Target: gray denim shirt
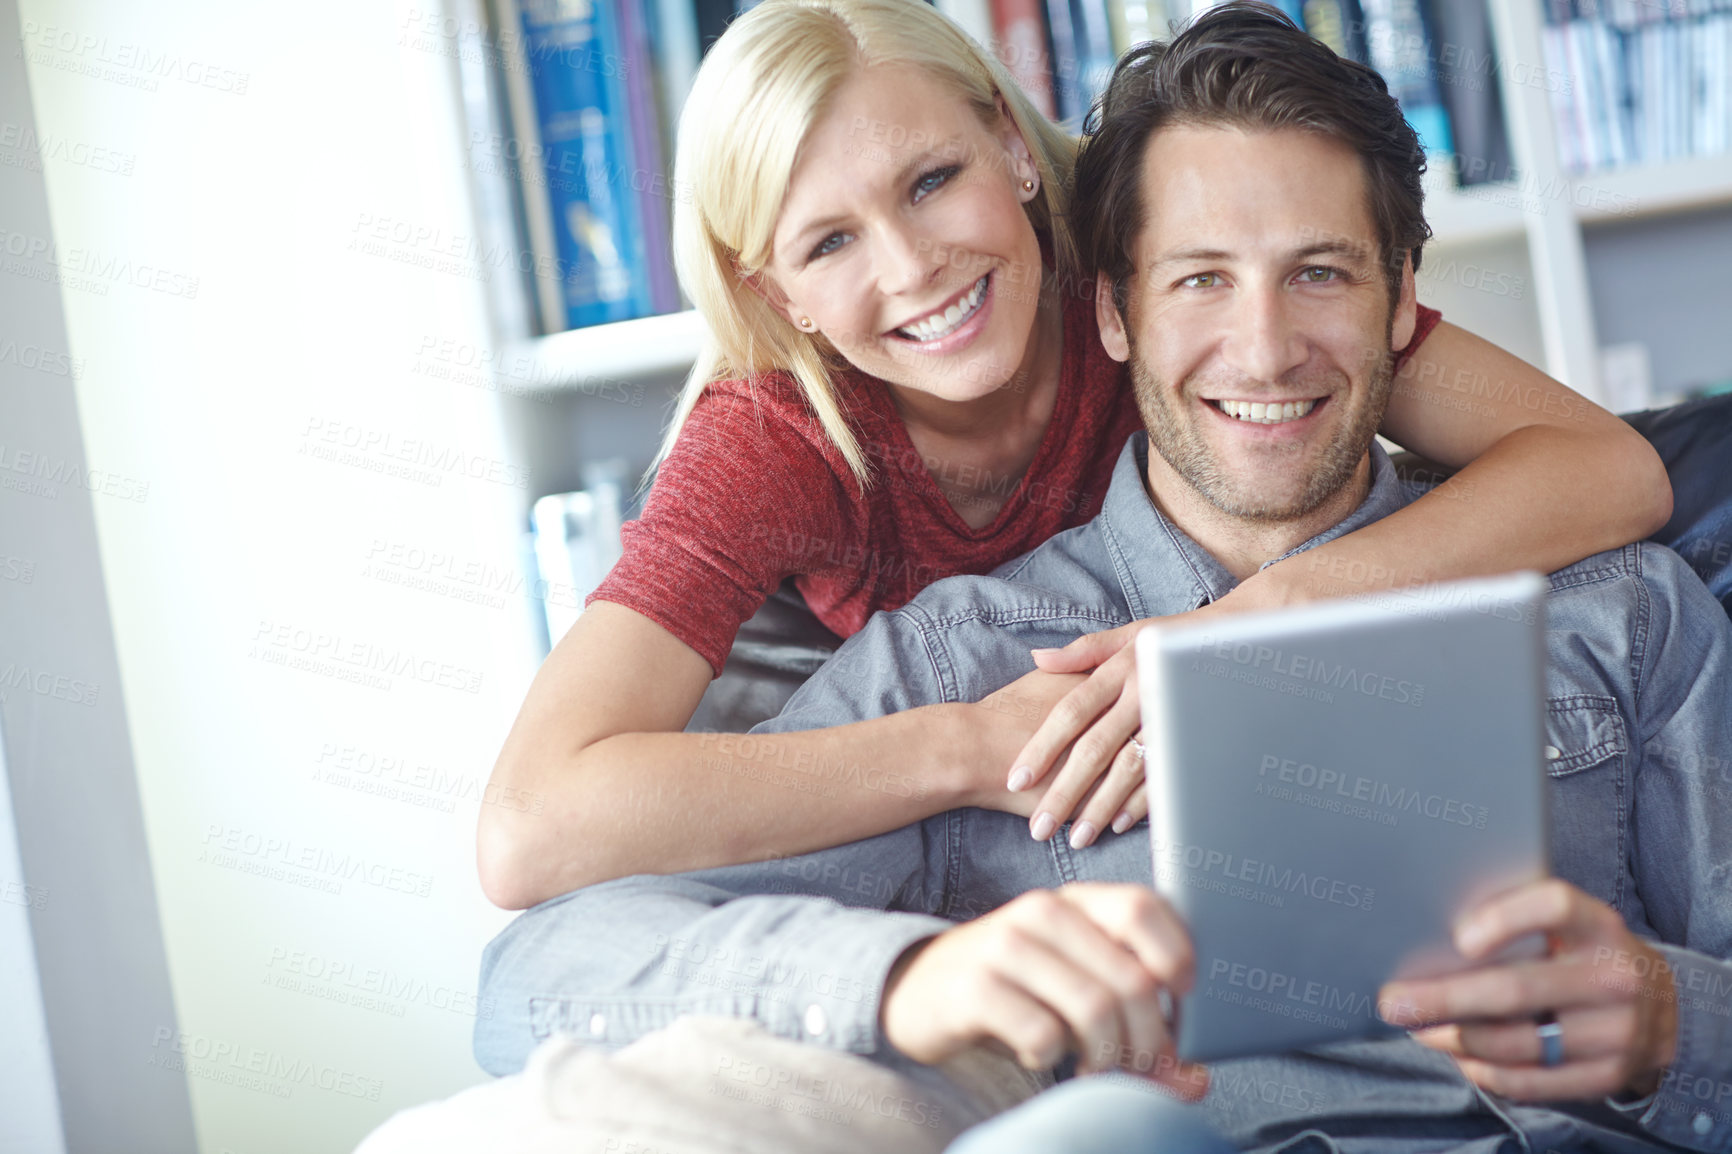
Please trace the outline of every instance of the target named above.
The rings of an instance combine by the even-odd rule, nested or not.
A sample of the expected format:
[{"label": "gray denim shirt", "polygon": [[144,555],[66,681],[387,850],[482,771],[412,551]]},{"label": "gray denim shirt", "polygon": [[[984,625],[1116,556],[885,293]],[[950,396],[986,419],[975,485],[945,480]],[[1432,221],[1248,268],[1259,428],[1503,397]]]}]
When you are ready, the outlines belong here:
[{"label": "gray denim shirt", "polygon": [[[1206,1107],[1216,1125],[1245,1149],[1369,1151],[1651,1150],[1659,1138],[1689,1150],[1732,1151],[1732,775],[1732,623],[1695,576],[1672,552],[1645,543],[1597,555],[1550,576],[1547,734],[1554,873],[1610,904],[1634,932],[1660,944],[1678,994],[1677,1057],[1658,1092],[1639,1104],[1587,1103],[1553,1109],[1519,1105],[1479,1091],[1443,1056],[1405,1037],[1333,1044],[1296,1054],[1217,1063]],[[968,807],[902,829],[810,855],[679,875],[629,877],[558,897],[525,913],[487,948],[475,1053],[487,1070],[515,1071],[537,1040],[557,1030],[620,1046],[689,1012],[746,1016],[785,1036],[905,1064],[878,1029],[879,995],[890,966],[909,945],[1033,889],[1078,881],[1151,882],[1147,823],[1074,851],[1063,834],[1036,843],[1020,817]],[[1147,617],[1187,611],[1227,594],[1236,581],[1214,558],[1158,512],[1143,489],[1147,442],[1140,433],[1124,448],[1101,514],[987,576],[938,581],[899,611],[878,614],[755,733],[828,727],[935,702],[974,702],[1034,668],[1029,651]],[[763,761],[756,770],[794,788],[845,798],[852,789],[919,789],[898,767]],[[1292,551],[1300,553],[1387,515],[1423,491],[1398,480],[1383,452],[1373,445],[1371,491],[1352,516]],[[715,735],[733,766],[752,759],[751,735]]]}]

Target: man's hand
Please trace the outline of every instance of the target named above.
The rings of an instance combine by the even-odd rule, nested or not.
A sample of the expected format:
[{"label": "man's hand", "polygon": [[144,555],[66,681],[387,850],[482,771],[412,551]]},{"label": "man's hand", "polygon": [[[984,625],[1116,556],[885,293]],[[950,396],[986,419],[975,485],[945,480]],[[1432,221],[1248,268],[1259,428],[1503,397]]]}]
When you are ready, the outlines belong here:
[{"label": "man's hand", "polygon": [[[1553,879],[1528,885],[1484,903],[1458,923],[1456,948],[1469,959],[1484,958],[1526,934],[1544,932],[1552,946],[1550,957],[1506,963],[1434,980],[1392,982],[1380,992],[1380,1010],[1386,1021],[1415,1029],[1414,1038],[1455,1058],[1464,1075],[1484,1089],[1513,1099],[1535,1101],[1596,1098],[1617,1093],[1651,1093],[1675,1055],[1677,1022],[1675,996],[1668,963],[1649,943],[1631,934],[1613,908],[1564,882]],[[1546,1068],[1536,1018],[1546,1012],[1554,1013],[1562,1034],[1563,1064]]]},{"label": "man's hand", "polygon": [[1027,1069],[1049,1069],[1071,1050],[1078,1054],[1080,1073],[1120,1068],[1146,1075],[1185,1099],[1199,1099],[1208,1087],[1207,1069],[1175,1059],[1159,995],[1163,987],[1181,995],[1194,982],[1194,956],[1184,927],[1165,901],[1145,886],[1080,883],[1027,893],[989,914],[932,938],[898,963],[886,985],[880,1011],[885,1035],[904,1055],[932,1065],[982,1041],[1002,1043]]}]

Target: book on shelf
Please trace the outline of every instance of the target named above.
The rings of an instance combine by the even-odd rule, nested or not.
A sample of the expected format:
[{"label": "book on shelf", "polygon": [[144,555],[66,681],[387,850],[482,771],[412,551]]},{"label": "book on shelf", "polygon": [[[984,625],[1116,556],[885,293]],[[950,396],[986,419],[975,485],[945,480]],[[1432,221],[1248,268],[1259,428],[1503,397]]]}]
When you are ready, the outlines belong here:
[{"label": "book on shelf", "polygon": [[504,68],[514,134],[520,143],[522,200],[543,332],[646,316],[653,308],[643,221],[630,184],[635,153],[625,72],[630,69],[615,10],[610,3],[576,4],[545,0],[495,0],[500,27],[516,34],[499,37],[516,58]]},{"label": "book on shelf", "polygon": [[670,257],[669,100],[682,100],[696,66],[700,11],[686,0],[494,0],[490,7],[503,57],[501,71],[515,155],[522,230],[532,261],[531,290],[540,331],[548,333],[674,311],[681,303]]},{"label": "book on shelf", "polygon": [[1427,0],[1422,9],[1433,35],[1433,54],[1440,97],[1447,114],[1454,146],[1453,174],[1458,185],[1467,186],[1509,180],[1514,175],[1512,154],[1504,114],[1501,86],[1502,66],[1494,44],[1489,11],[1485,3],[1463,3],[1458,0]]},{"label": "book on shelf", "polygon": [[1042,0],[991,0],[992,19],[996,42],[993,47],[1019,87],[1037,108],[1050,119],[1058,119],[1059,112],[1054,89],[1048,33]]},{"label": "book on shelf", "polygon": [[1326,44],[1339,55],[1362,63],[1369,63],[1365,35],[1365,19],[1358,0],[1304,0],[1300,6],[1303,19],[1300,24],[1308,34]]},{"label": "book on shelf", "polygon": [[1531,0],[1544,5],[1542,38],[1561,166],[1571,174],[1732,152],[1732,0]]},{"label": "book on shelf", "polygon": [[1369,63],[1382,75],[1427,154],[1453,155],[1454,147],[1450,118],[1442,97],[1435,66],[1435,41],[1417,0],[1360,0],[1365,20],[1365,39]]}]

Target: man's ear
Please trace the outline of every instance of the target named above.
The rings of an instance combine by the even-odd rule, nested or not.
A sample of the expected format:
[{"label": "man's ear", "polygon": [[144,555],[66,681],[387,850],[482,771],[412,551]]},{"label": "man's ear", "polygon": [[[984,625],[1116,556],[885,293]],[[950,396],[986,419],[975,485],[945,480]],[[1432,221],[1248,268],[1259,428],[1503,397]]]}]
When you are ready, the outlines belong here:
[{"label": "man's ear", "polygon": [[1130,344],[1124,319],[1114,300],[1114,282],[1102,274],[1097,277],[1095,285],[1095,312],[1102,343],[1108,353],[1113,359],[1122,363],[1128,361],[1130,354]]},{"label": "man's ear", "polygon": [[1400,291],[1392,319],[1391,338],[1391,351],[1401,351],[1411,342],[1417,323],[1416,285],[1411,253],[1403,257]]}]

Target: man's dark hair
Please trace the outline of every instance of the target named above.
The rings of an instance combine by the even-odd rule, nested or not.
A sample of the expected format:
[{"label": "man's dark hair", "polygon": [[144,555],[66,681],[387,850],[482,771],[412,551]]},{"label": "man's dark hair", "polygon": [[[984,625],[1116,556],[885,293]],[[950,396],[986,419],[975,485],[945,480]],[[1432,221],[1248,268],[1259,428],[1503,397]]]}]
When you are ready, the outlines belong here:
[{"label": "man's dark hair", "polygon": [[1143,161],[1147,143],[1158,130],[1172,125],[1221,126],[1252,130],[1301,129],[1339,140],[1362,157],[1369,205],[1393,302],[1399,295],[1403,257],[1409,255],[1417,271],[1424,241],[1432,234],[1423,217],[1424,151],[1381,76],[1370,67],[1342,58],[1298,28],[1287,16],[1266,4],[1237,0],[1200,14],[1169,43],[1149,42],[1131,49],[1116,66],[1109,85],[1088,115],[1076,171],[1072,209],[1075,233],[1084,266],[1114,281],[1114,302],[1123,314],[1128,304],[1127,286],[1135,271],[1133,248],[1144,226]]}]

